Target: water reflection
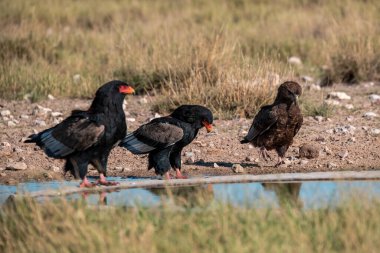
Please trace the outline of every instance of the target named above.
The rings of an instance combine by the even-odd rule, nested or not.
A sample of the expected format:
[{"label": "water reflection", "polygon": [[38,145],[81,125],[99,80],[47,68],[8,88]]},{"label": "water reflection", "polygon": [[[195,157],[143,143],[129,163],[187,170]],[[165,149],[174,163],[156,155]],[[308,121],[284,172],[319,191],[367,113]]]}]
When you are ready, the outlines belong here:
[{"label": "water reflection", "polygon": [[209,205],[213,201],[214,197],[214,192],[212,183],[206,185],[193,186],[185,187],[176,187],[160,188],[148,189],[148,191],[160,197],[161,201],[164,203],[172,202],[173,205],[190,208],[197,207],[205,207]]},{"label": "water reflection", "polygon": [[289,206],[302,208],[303,207],[303,203],[301,199],[300,200],[300,195],[301,187],[302,183],[262,183],[263,188],[268,191],[273,191],[277,197],[278,203],[280,206],[285,207]]},{"label": "water reflection", "polygon": [[[101,205],[135,207],[135,206],[154,207],[159,207],[163,205],[170,204],[191,208],[194,207],[207,207],[214,203],[225,203],[230,205],[257,208],[275,207],[288,205],[305,209],[314,209],[337,206],[349,197],[354,195],[359,196],[363,195],[367,198],[380,200],[380,181],[311,181],[307,182],[277,183],[245,183],[202,185],[187,187],[176,187],[156,189],[143,189],[141,188],[117,190],[112,192],[92,193],[78,193],[65,196],[66,199],[70,201],[82,200],[91,205]],[[65,187],[70,187],[77,186],[77,182],[53,181],[46,183],[30,182],[14,186],[0,185],[0,205],[4,203],[9,196],[18,192],[22,193],[52,189],[62,189]],[[37,198],[38,201],[51,201],[53,198]],[[117,179],[120,181],[140,180],[142,179]]]}]

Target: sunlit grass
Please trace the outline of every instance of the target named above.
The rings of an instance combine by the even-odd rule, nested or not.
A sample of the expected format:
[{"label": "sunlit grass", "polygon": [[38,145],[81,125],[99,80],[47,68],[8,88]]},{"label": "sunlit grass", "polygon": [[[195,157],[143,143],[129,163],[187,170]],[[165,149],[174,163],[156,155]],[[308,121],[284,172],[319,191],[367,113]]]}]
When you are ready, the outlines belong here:
[{"label": "sunlit grass", "polygon": [[282,207],[255,209],[236,207],[220,203],[199,209],[189,205],[179,209],[170,205],[159,208],[133,208],[111,207],[107,208],[87,206],[82,203],[69,203],[62,201],[39,204],[31,200],[19,200],[1,208],[0,213],[0,252],[9,252],[377,252],[379,247],[380,203],[364,199],[355,199],[349,199],[338,207],[309,210],[300,209],[296,206],[288,205]]},{"label": "sunlit grass", "polygon": [[[221,116],[251,116],[259,106],[273,98],[273,86],[284,80],[293,79],[300,75],[320,76],[324,65],[331,70],[331,78],[337,82],[343,81],[380,80],[380,2],[375,0],[362,1],[348,0],[341,1],[307,0],[250,1],[246,0],[182,1],[169,0],[163,1],[139,1],[133,0],[119,1],[29,0],[0,1],[0,23],[2,30],[0,37],[0,80],[1,98],[20,99],[26,94],[31,94],[33,99],[40,99],[51,93],[56,96],[88,97],[93,95],[97,87],[108,80],[117,78],[133,83],[138,93],[151,92],[159,95],[161,99],[154,107],[158,110],[165,110],[182,103],[199,103],[209,106]],[[288,66],[287,59],[291,56],[299,56],[304,64],[300,66]],[[73,81],[73,75],[80,75],[79,81]]]}]

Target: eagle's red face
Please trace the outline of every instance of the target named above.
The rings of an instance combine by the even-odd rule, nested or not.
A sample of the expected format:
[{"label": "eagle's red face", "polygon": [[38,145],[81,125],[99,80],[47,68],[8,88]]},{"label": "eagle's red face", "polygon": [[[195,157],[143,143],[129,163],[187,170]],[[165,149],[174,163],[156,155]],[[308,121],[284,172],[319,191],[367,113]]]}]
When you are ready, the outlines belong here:
[{"label": "eagle's red face", "polygon": [[123,94],[131,94],[135,92],[135,90],[130,86],[126,85],[122,85],[120,86],[119,87],[119,92]]},{"label": "eagle's red face", "polygon": [[203,121],[202,122],[202,123],[205,127],[207,131],[207,132],[211,132],[212,130],[212,124],[211,124],[205,120]]}]

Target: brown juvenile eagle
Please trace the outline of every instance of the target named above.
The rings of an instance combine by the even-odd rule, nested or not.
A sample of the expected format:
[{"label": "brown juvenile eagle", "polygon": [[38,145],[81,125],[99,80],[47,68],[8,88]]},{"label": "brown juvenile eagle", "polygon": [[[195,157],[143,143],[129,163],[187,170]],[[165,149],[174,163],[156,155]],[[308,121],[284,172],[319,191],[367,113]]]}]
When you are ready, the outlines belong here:
[{"label": "brown juvenile eagle", "polygon": [[277,167],[281,164],[287,150],[293,142],[293,138],[298,132],[303,122],[303,117],[300,109],[298,105],[298,98],[302,92],[302,88],[298,83],[291,81],[287,81],[279,86],[277,95],[275,101],[270,105],[263,106],[254,118],[252,125],[248,133],[240,143],[251,143],[256,147],[260,147],[260,154],[266,162],[270,157],[267,150],[275,149],[278,155],[278,161],[276,165]]}]

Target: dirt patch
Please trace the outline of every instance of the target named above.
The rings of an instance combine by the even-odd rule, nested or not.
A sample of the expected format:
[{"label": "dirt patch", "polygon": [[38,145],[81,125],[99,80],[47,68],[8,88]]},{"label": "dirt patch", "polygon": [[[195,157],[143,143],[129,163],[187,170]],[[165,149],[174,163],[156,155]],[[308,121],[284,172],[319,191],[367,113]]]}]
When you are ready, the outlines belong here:
[{"label": "dirt patch", "polygon": [[[260,161],[257,149],[249,145],[243,145],[239,142],[250,126],[252,119],[239,118],[231,120],[215,120],[215,132],[207,134],[205,130],[201,130],[196,140],[183,151],[183,168],[184,174],[189,176],[208,175],[223,175],[234,174],[232,168],[233,164],[240,164],[244,169],[244,173],[253,174],[342,170],[367,170],[380,169],[380,134],[376,129],[380,128],[380,117],[363,117],[364,113],[371,112],[380,115],[379,103],[374,102],[369,99],[369,94],[380,94],[380,84],[362,84],[355,86],[346,86],[340,85],[318,91],[306,91],[303,99],[310,101],[319,101],[321,97],[325,97],[331,91],[342,91],[351,96],[351,100],[345,102],[341,101],[329,118],[305,116],[304,124],[286,155],[287,159],[284,165],[275,168],[276,154],[271,152],[273,161],[267,162]],[[0,116],[0,184],[15,184],[19,182],[32,180],[45,181],[56,179],[73,179],[68,175],[64,176],[62,172],[63,161],[49,158],[36,146],[23,143],[23,139],[35,131],[40,131],[57,123],[61,117],[67,117],[73,109],[85,109],[90,105],[91,100],[69,99],[56,99],[38,102],[38,104],[25,101],[8,101],[0,100],[0,111],[10,111],[9,115]],[[155,176],[153,171],[147,171],[147,156],[136,156],[124,149],[117,147],[112,152],[109,159],[108,175],[128,177],[128,176],[145,177]],[[128,131],[132,131],[155,116],[155,113],[149,110],[155,97],[142,98],[138,96],[128,97],[126,106]],[[319,156],[313,159],[299,158],[298,153],[300,146],[306,143],[313,144],[320,149]],[[27,169],[20,171],[14,171],[6,170],[7,164],[20,161],[27,165]],[[97,175],[96,171],[91,168],[89,175]],[[193,159],[188,159],[187,155],[191,155]]]}]

